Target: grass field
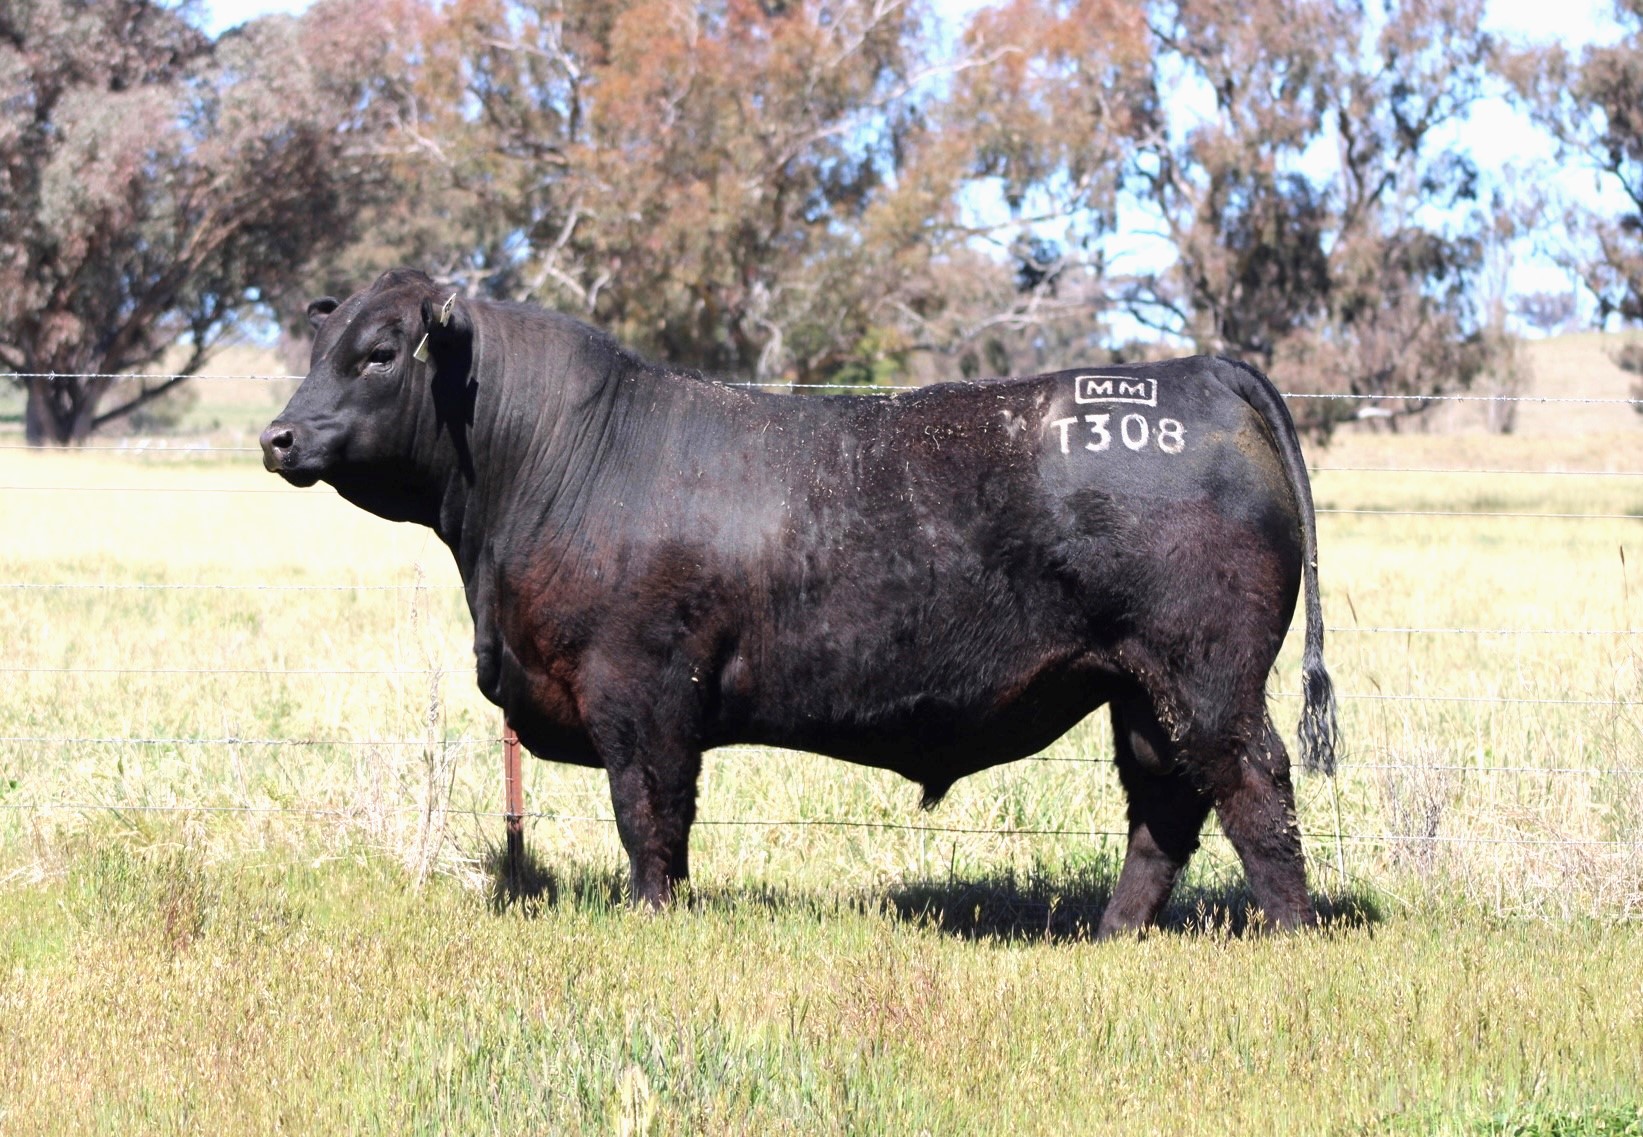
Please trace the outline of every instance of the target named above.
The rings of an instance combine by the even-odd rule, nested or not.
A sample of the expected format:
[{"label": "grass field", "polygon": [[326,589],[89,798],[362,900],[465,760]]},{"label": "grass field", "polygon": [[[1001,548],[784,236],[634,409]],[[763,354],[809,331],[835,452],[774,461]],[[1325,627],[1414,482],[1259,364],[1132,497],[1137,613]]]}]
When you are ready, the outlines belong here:
[{"label": "grass field", "polygon": [[[1298,783],[1314,887],[1331,923],[1317,936],[1255,936],[1235,857],[1213,831],[1168,914],[1169,932],[1122,944],[1089,942],[1122,852],[1123,809],[1101,714],[1042,756],[965,781],[931,814],[895,776],[800,755],[737,747],[708,758],[689,905],[651,919],[620,906],[622,863],[602,774],[528,763],[532,873],[523,891],[498,885],[499,719],[473,688],[467,619],[447,553],[423,530],[377,522],[324,490],[294,491],[261,471],[252,452],[145,447],[66,455],[0,450],[0,623],[10,640],[0,679],[0,1133],[111,1131],[551,1133],[1643,1133],[1643,805],[1642,478],[1545,472],[1643,470],[1643,417],[1616,407],[1568,426],[1526,419],[1524,435],[1345,436],[1313,455],[1329,644],[1349,753],[1339,779]],[[191,412],[214,446],[247,446],[278,398],[264,386],[204,390]],[[1293,643],[1271,683],[1275,716],[1292,733],[1298,684]]]}]

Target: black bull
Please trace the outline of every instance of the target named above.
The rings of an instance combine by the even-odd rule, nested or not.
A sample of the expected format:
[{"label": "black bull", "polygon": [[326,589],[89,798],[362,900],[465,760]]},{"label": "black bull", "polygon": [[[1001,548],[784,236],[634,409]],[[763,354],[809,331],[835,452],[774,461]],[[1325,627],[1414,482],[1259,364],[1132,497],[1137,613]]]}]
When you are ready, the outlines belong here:
[{"label": "black bull", "polygon": [[262,439],[266,466],[299,486],[326,480],[346,499],[382,517],[432,526],[456,556],[474,623],[478,682],[536,756],[606,768],[635,900],[664,905],[685,876],[702,752],[734,742],[792,747],[893,770],[922,785],[931,805],[960,777],[1038,752],[1101,704],[1111,706],[1118,769],[1129,800],[1129,850],[1100,932],[1136,928],[1156,918],[1212,807],[1245,866],[1257,904],[1280,927],[1312,923],[1287,753],[1266,711],[1265,684],[1305,582],[1303,756],[1310,769],[1334,766],[1334,699],[1323,666],[1313,503],[1293,424],[1270,382],[1245,365],[1211,357],[936,386],[889,397],[793,397],[739,389],[646,363],[580,322],[532,307],[452,298],[425,275],[398,270],[340,304],[330,297],[309,306],[316,333],[310,373]]}]

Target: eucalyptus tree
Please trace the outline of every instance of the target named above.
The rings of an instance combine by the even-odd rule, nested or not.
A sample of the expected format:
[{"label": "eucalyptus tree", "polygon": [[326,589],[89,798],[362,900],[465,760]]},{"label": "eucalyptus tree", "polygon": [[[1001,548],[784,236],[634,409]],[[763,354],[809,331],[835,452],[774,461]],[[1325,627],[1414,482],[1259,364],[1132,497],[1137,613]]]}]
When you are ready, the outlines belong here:
[{"label": "eucalyptus tree", "polygon": [[[138,0],[13,0],[0,8],[0,365],[26,389],[26,435],[32,444],[72,443],[174,389],[200,368],[238,315],[276,300],[310,261],[348,241],[358,206],[381,184],[381,157],[375,153],[365,57],[334,28],[335,12],[257,21],[212,40],[195,24],[193,8]],[[163,364],[173,377],[123,385],[115,376]]]}]

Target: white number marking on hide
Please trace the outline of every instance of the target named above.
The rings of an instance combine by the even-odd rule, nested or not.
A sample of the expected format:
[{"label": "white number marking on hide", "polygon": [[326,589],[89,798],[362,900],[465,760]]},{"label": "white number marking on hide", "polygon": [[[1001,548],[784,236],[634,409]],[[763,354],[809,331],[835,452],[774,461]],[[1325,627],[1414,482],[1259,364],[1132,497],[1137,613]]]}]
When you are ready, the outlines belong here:
[{"label": "white number marking on hide", "polygon": [[1157,434],[1157,442],[1160,450],[1167,454],[1179,454],[1184,448],[1184,426],[1179,420],[1164,418],[1159,420]]},{"label": "white number marking on hide", "polygon": [[[1146,450],[1150,442],[1155,442],[1158,450],[1168,456],[1183,453],[1186,444],[1185,426],[1179,419],[1159,418],[1155,426],[1144,414],[1132,413],[1122,417],[1119,422],[1118,436],[1129,451],[1138,452]],[[1073,441],[1072,429],[1081,422],[1087,425],[1090,437],[1082,444],[1087,451],[1098,453],[1110,451],[1114,436],[1110,424],[1113,416],[1109,413],[1065,417],[1051,420],[1048,425],[1057,431],[1060,453],[1070,455]]]},{"label": "white number marking on hide", "polygon": [[1094,452],[1100,452],[1108,449],[1111,442],[1111,436],[1106,425],[1111,418],[1110,414],[1084,415],[1084,421],[1090,425],[1090,432],[1096,436],[1097,441],[1085,443],[1085,449]]},{"label": "white number marking on hide", "polygon": [[1120,432],[1125,446],[1134,452],[1146,447],[1149,437],[1149,425],[1146,418],[1139,414],[1130,414],[1123,417],[1120,424]]}]

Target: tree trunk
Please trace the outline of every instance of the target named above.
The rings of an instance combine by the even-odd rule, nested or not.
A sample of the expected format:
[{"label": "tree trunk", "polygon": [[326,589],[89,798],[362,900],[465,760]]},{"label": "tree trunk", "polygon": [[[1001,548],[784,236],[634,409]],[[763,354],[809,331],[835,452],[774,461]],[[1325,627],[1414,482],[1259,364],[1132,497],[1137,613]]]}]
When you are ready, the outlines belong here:
[{"label": "tree trunk", "polygon": [[106,378],[35,377],[28,380],[25,414],[25,441],[32,446],[62,445],[81,445],[89,438],[95,422],[97,406],[111,385]]}]

